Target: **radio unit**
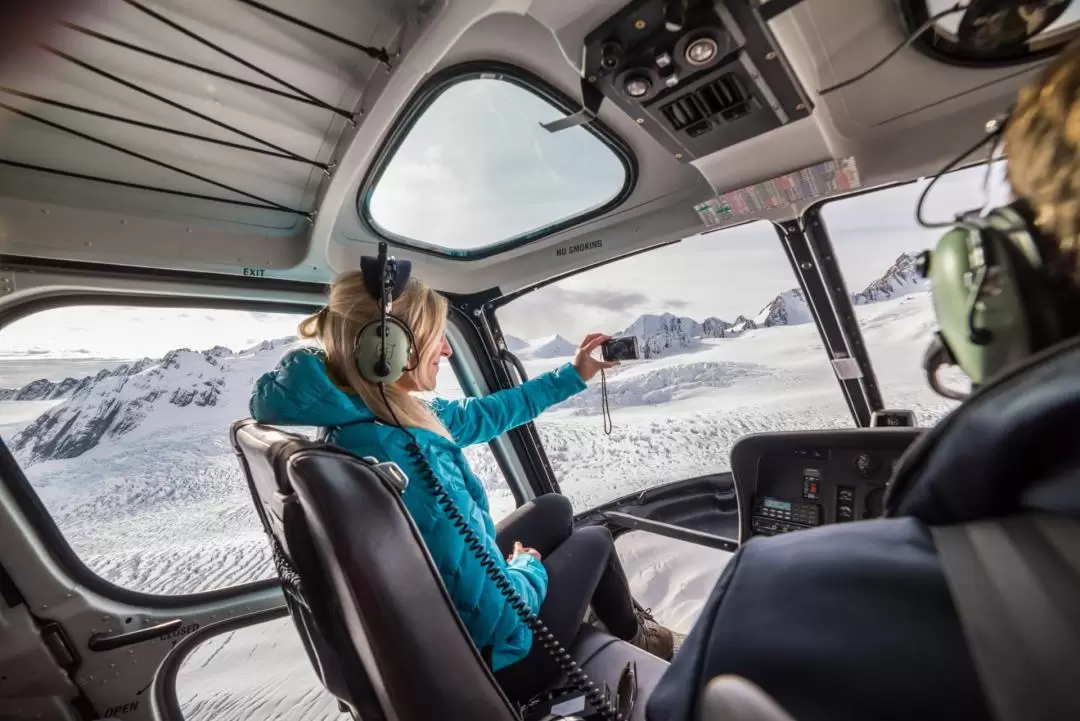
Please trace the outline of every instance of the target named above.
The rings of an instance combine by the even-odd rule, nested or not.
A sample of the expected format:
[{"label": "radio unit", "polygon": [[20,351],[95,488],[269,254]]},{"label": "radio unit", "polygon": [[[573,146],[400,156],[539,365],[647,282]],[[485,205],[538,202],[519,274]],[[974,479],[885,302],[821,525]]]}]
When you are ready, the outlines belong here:
[{"label": "radio unit", "polygon": [[751,529],[754,534],[769,536],[813,527],[821,524],[820,506],[818,504],[794,502],[768,497],[756,497],[753,502],[751,518]]}]

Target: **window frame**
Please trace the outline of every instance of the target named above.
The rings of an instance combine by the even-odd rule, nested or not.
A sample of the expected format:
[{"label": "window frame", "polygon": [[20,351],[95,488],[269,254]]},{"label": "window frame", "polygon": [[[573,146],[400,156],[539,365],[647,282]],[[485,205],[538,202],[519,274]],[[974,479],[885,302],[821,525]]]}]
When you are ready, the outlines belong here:
[{"label": "window frame", "polygon": [[[498,309],[528,294],[557,282],[621,260],[670,246],[697,236],[761,222],[771,225],[793,273],[794,279],[807,298],[814,324],[822,340],[827,362],[832,363],[830,348],[844,351],[858,362],[867,380],[843,380],[834,372],[838,387],[848,407],[855,428],[869,427],[870,413],[883,407],[872,366],[845,287],[839,288],[829,282],[829,278],[841,278],[840,271],[827,231],[820,222],[811,227],[804,223],[809,213],[829,201],[820,201],[811,205],[799,217],[783,221],[757,218],[673,240],[663,241],[594,263],[563,272],[507,293],[500,293],[486,300],[478,298],[474,305],[485,321],[485,334],[494,349],[505,350],[504,333],[497,316]],[[546,477],[547,487],[538,492],[561,492],[539,434],[533,429],[528,441]],[[515,385],[510,374],[504,374],[504,388]],[[871,191],[861,190],[831,200]],[[584,517],[597,509],[580,512],[579,517]],[[822,317],[834,319],[827,327]]]},{"label": "window frame", "polygon": [[[874,373],[848,295],[828,282],[828,278],[842,278],[824,223],[814,222],[817,210],[826,202],[889,187],[893,184],[847,194],[817,202],[808,207],[797,219],[779,221],[757,218],[697,234],[717,233],[762,221],[772,225],[794,275],[794,279],[807,298],[814,324],[820,334],[830,365],[829,347],[844,350],[859,363],[867,382],[837,380],[856,427],[868,427],[870,412],[883,408]],[[679,243],[696,235],[677,240],[660,242],[585,266],[572,269],[491,299],[483,304],[484,314],[490,326],[496,330],[501,348],[503,332],[496,315],[497,309],[525,295],[562,280],[628,258]],[[830,309],[830,318],[836,318],[837,327],[825,327],[819,307]],[[538,435],[535,441],[550,473],[550,467]],[[812,287],[807,279],[814,281]]]},{"label": "window frame", "polygon": [[[836,281],[831,294],[839,299],[844,298],[850,310],[841,317],[845,331],[853,340],[853,356],[867,374],[865,369],[870,369],[866,377],[871,379],[872,385],[868,390],[867,399],[871,411],[885,409],[883,390],[874,371],[868,348],[862,337],[862,333],[850,299],[851,289],[841,270],[824,215],[825,206],[852,198],[916,184],[927,179],[931,185],[950,175],[980,167],[991,166],[999,162],[1008,162],[1005,157],[997,157],[990,160],[975,160],[933,175],[885,183],[818,200],[806,207],[801,213],[800,222],[806,228],[811,244],[824,243],[829,261],[823,264]],[[950,220],[949,225],[941,229],[943,233],[954,224]]]},{"label": "window frame", "polygon": [[580,103],[532,72],[511,64],[488,60],[456,64],[435,73],[414,92],[394,121],[391,131],[381,144],[361,182],[356,195],[355,204],[361,227],[379,239],[415,252],[458,261],[483,259],[529,244],[600,217],[622,205],[634,191],[638,180],[637,160],[630,146],[597,118],[582,126],[611,150],[623,165],[625,173],[624,185],[610,201],[596,208],[475,250],[455,250],[398,235],[380,226],[370,214],[370,198],[390,163],[418,120],[445,91],[459,83],[479,79],[493,79],[507,82],[535,95],[568,115],[579,111]]},{"label": "window frame", "polygon": [[[91,592],[116,602],[159,610],[187,609],[279,589],[280,581],[277,576],[195,593],[179,594],[157,594],[124,587],[106,579],[93,571],[76,553],[5,442],[0,449],[0,472],[17,510],[26,518],[29,528],[51,560],[74,581]],[[7,308],[0,307],[0,334],[13,322],[45,311],[77,306],[128,306],[138,308],[166,308],[311,314],[322,306],[317,303],[212,297],[179,293],[149,293],[114,290],[63,292],[31,298]],[[462,318],[451,313],[448,336],[459,335],[462,341],[455,351],[451,364],[463,392],[484,391],[483,384],[470,372],[479,359],[457,357],[459,351],[473,356],[477,350],[468,337],[470,330],[462,328]],[[530,497],[511,456],[516,449],[491,442],[489,446],[518,506]],[[314,286],[323,291],[326,286],[302,282],[293,288],[310,292]]]}]

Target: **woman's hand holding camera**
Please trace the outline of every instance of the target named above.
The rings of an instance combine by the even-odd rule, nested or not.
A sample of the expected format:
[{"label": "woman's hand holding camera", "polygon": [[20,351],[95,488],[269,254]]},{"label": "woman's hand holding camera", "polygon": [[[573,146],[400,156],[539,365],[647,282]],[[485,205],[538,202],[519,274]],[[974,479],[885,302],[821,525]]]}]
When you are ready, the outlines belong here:
[{"label": "woman's hand holding camera", "polygon": [[575,353],[572,364],[584,382],[588,382],[600,371],[618,365],[619,361],[606,361],[594,358],[591,354],[605,342],[612,338],[608,335],[600,333],[590,333],[583,340]]}]

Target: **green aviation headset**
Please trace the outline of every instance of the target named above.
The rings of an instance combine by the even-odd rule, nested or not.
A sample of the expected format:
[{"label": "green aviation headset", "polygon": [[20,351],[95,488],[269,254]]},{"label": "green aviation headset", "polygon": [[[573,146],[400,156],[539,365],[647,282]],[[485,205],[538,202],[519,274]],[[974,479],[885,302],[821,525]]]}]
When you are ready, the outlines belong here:
[{"label": "green aviation headset", "polygon": [[1022,200],[979,215],[977,211],[960,216],[956,224],[941,237],[933,251],[924,251],[917,264],[922,275],[931,281],[933,305],[939,328],[923,360],[929,386],[945,398],[963,399],[967,394],[942,387],[937,372],[945,365],[958,365],[977,388],[1014,363],[1061,340],[1077,330],[1063,312],[1070,300],[1076,301],[1076,293],[1066,277],[1051,272],[1046,261],[1056,252],[1056,246],[1037,230],[1031,208]]},{"label": "green aviation headset", "polygon": [[403,293],[411,271],[411,262],[387,257],[387,243],[380,243],[377,259],[367,256],[361,257],[361,267],[365,288],[379,302],[379,317],[363,326],[356,335],[353,357],[356,368],[361,377],[370,382],[380,384],[392,384],[416,366],[411,364],[416,343],[413,334],[407,323],[391,314],[392,303]]}]

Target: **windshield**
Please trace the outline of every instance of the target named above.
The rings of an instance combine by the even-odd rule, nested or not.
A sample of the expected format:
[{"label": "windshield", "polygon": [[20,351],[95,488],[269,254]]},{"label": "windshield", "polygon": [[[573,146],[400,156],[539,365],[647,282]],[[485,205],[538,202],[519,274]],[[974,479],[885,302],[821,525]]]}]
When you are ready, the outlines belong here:
[{"label": "windshield", "polygon": [[[929,283],[917,274],[914,260],[924,249],[932,249],[946,229],[924,229],[915,220],[915,206],[929,179],[827,202],[820,212],[854,304],[857,318],[886,407],[914,410],[918,425],[931,426],[959,403],[937,395],[928,387],[921,360],[936,328]],[[1002,180],[1003,162],[990,167],[988,194],[984,196],[983,184],[987,177],[987,165],[970,168],[943,176],[929,193],[923,214],[927,221],[946,221],[963,211],[1005,202],[1009,190]],[[949,387],[967,391],[971,385],[958,369],[949,369],[940,375]]]},{"label": "windshield", "polygon": [[772,223],[760,222],[693,238],[574,275],[515,300],[497,311],[509,348],[520,357],[531,377],[569,361],[578,343],[590,331],[637,336],[643,357],[608,372],[607,380],[613,426],[610,437],[603,432],[600,383],[597,378],[587,390],[541,415],[536,425],[561,488],[580,511],[648,487],[728,470],[729,448],[741,437],[752,432],[853,426],[853,421],[802,293]]}]

